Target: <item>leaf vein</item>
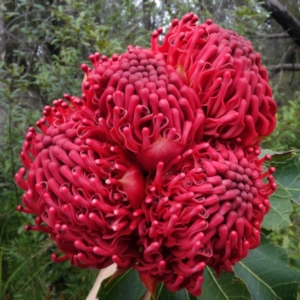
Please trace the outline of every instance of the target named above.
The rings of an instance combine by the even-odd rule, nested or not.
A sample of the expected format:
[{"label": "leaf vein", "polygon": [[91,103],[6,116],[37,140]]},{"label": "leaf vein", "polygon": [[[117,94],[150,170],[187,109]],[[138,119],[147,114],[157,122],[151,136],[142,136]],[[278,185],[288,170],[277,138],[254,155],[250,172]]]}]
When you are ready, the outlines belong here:
[{"label": "leaf vein", "polygon": [[238,263],[243,266],[250,274],[267,287],[277,299],[281,299],[279,297],[267,283],[260,278],[254,273],[253,273],[251,269],[250,269],[245,265],[241,262]]},{"label": "leaf vein", "polygon": [[209,273],[217,287],[218,287],[221,293],[225,298],[225,299],[229,300],[229,299],[226,294],[225,294],[223,290],[216,280],[212,273],[209,269],[208,267],[207,269],[208,273]]}]

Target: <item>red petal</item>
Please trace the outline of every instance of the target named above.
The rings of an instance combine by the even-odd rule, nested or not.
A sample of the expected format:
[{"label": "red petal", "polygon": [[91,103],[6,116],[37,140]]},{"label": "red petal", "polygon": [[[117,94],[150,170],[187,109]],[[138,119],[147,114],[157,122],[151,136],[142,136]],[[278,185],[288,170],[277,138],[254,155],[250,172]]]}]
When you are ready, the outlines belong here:
[{"label": "red petal", "polygon": [[148,273],[146,272],[139,272],[140,278],[143,283],[149,291],[151,293],[153,300],[156,300],[155,293],[156,288],[158,283],[154,278],[150,277]]},{"label": "red petal", "polygon": [[133,210],[140,208],[141,203],[145,197],[145,184],[144,177],[142,172],[137,166],[133,165],[131,165],[128,170],[120,180],[118,180],[121,184],[124,191],[127,195]]},{"label": "red petal", "polygon": [[151,170],[155,170],[159,162],[163,162],[165,166],[172,159],[178,155],[180,155],[186,146],[186,145],[182,144],[178,142],[165,139],[160,136],[151,146],[143,150],[136,155],[137,159],[141,164],[143,168],[148,171]]}]

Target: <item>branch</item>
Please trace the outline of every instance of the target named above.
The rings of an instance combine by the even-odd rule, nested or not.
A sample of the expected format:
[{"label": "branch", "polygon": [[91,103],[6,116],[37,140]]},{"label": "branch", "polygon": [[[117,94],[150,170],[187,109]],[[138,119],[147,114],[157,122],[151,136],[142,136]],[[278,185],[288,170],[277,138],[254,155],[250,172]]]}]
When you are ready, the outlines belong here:
[{"label": "branch", "polygon": [[267,68],[269,71],[273,71],[273,72],[277,73],[281,71],[300,71],[300,64],[280,64],[278,65],[271,65],[267,66]]},{"label": "branch", "polygon": [[0,61],[2,60],[3,62],[5,55],[6,42],[5,27],[5,16],[3,12],[2,11],[4,7],[4,0],[0,0]]},{"label": "branch", "polygon": [[300,21],[291,13],[277,0],[265,0],[265,5],[264,5],[267,11],[271,13],[272,18],[274,18],[289,35],[294,41],[296,44],[300,46]]},{"label": "branch", "polygon": [[271,34],[266,34],[258,32],[255,33],[256,37],[266,39],[271,39],[286,38],[290,38],[289,34],[285,32],[281,33]]}]

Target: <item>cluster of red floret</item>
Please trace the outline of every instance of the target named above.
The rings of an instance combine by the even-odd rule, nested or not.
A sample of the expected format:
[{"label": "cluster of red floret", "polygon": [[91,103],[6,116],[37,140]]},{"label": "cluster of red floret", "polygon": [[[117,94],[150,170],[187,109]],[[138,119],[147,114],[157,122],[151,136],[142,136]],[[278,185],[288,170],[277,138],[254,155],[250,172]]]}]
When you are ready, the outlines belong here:
[{"label": "cluster of red floret", "polygon": [[275,126],[276,104],[272,98],[266,68],[261,65],[260,55],[254,52],[251,43],[232,31],[223,29],[209,20],[205,24],[196,25],[198,18],[190,12],[179,21],[175,19],[160,45],[161,28],[152,33],[151,49],[128,46],[128,52],[108,58],[97,53],[89,56],[94,69],[81,65],[85,74],[81,97],[65,96],[44,109],[44,117],[37,122],[38,132],[32,126],[27,133],[20,157],[24,167],[15,175],[15,180],[25,192],[22,199],[24,206],[19,206],[18,211],[36,215],[35,224],[25,228],[50,233],[63,255],[52,254],[52,261],[68,261],[81,268],[90,267],[102,269],[116,262],[119,269],[126,270],[132,267],[139,271],[147,287],[162,281],[171,292],[186,288],[192,295],[200,295],[204,269],[207,264],[219,274],[224,270],[230,273],[233,265],[248,255],[248,250],[259,246],[261,224],[270,207],[268,197],[277,188],[273,176],[274,168],[263,170],[263,162],[271,157],[259,158],[261,140],[272,132]]}]

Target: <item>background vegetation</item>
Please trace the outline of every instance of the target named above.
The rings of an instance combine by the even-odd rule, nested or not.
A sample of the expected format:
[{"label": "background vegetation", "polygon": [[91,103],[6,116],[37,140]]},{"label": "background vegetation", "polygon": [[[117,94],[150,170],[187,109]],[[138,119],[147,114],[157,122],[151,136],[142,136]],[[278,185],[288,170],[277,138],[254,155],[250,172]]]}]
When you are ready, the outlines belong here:
[{"label": "background vegetation", "polygon": [[[29,125],[33,125],[40,115],[43,107],[67,93],[80,95],[80,85],[83,75],[79,67],[81,63],[86,62],[90,53],[98,51],[108,56],[125,51],[128,44],[148,47],[151,31],[162,24],[166,25],[175,17],[179,18],[187,12],[192,11],[200,17],[200,22],[209,18],[225,27],[233,29],[252,40],[257,51],[261,52],[264,64],[269,68],[275,98],[279,106],[278,125],[272,136],[266,140],[263,147],[279,151],[286,151],[292,149],[300,149],[300,93],[299,89],[300,77],[297,67],[300,62],[300,57],[297,43],[282,28],[264,8],[268,1],[240,0],[213,1],[207,0],[163,0],[159,1],[145,0],[67,0],[63,1],[51,0],[0,0],[0,244],[0,299],[84,299],[91,288],[98,273],[96,270],[81,270],[71,267],[69,263],[53,264],[50,260],[50,255],[55,247],[54,243],[43,234],[35,232],[24,233],[24,225],[32,221],[29,216],[16,212],[15,208],[21,201],[21,192],[14,183],[13,176],[21,165],[18,158],[23,139]],[[267,232],[275,243],[287,249],[290,255],[290,259],[296,261],[293,265],[296,269],[300,251],[300,208],[295,206],[291,217],[293,225],[278,232]],[[296,19],[300,20],[299,0],[283,1]],[[283,71],[282,65],[289,65]]]}]

